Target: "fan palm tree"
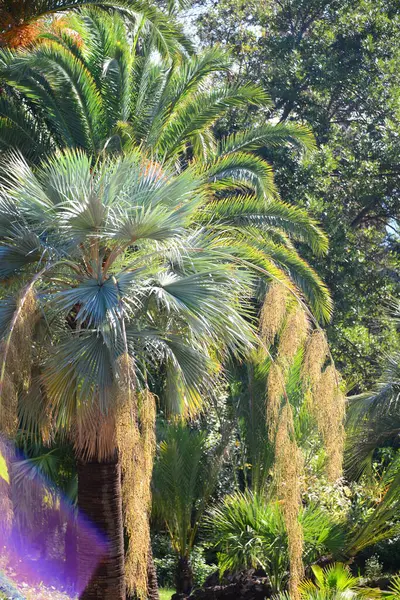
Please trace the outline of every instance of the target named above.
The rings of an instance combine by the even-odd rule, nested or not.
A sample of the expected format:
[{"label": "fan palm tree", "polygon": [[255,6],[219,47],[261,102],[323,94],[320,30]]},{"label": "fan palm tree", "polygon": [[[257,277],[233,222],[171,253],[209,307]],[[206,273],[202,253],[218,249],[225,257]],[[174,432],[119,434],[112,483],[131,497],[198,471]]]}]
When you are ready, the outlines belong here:
[{"label": "fan palm tree", "polygon": [[391,600],[399,600],[400,596],[400,576],[398,575],[397,575],[392,578],[391,583],[389,587],[388,594],[384,594]]},{"label": "fan palm tree", "polygon": [[300,595],[303,600],[320,599],[327,599],[338,600],[350,597],[357,598],[370,598],[379,596],[379,589],[378,591],[360,587],[360,579],[352,575],[348,566],[341,563],[336,563],[323,569],[315,564],[312,569],[315,581],[307,580],[303,581],[300,586]]},{"label": "fan palm tree", "polygon": [[179,45],[191,51],[190,42],[185,38],[179,25],[170,18],[166,17],[157,7],[144,0],[3,0],[0,7],[0,46],[16,48],[27,46],[34,41],[44,20],[56,13],[71,11],[87,7],[94,7],[106,12],[117,12],[132,23],[150,30],[154,40],[161,51],[168,53]]},{"label": "fan palm tree", "polygon": [[[221,505],[211,511],[207,526],[213,543],[219,550],[218,559],[221,574],[227,571],[236,572],[244,568],[262,568],[269,575],[275,593],[284,590],[288,578],[289,566],[288,539],[285,523],[279,503],[270,500],[263,495],[247,493],[228,496]],[[338,553],[344,540],[345,531],[341,524],[317,506],[308,506],[303,509],[299,516],[305,540],[304,559],[308,565],[325,553]]]},{"label": "fan palm tree", "polygon": [[176,588],[178,593],[189,594],[193,587],[193,573],[190,560],[198,529],[218,480],[220,470],[222,453],[226,444],[222,443],[212,451],[207,450],[207,437],[204,432],[192,430],[183,424],[169,425],[165,439],[161,442],[153,476],[153,503],[155,517],[160,519],[165,525],[170,536],[173,548],[179,557],[176,578]]},{"label": "fan palm tree", "polygon": [[[194,408],[212,377],[214,363],[225,351],[240,352],[253,342],[252,328],[242,316],[248,283],[246,271],[236,266],[225,251],[224,241],[213,236],[212,229],[197,228],[195,216],[204,200],[205,188],[190,169],[176,176],[134,151],[127,157],[95,165],[84,153],[69,151],[54,158],[33,172],[22,158],[13,156],[7,166],[11,179],[0,188],[1,218],[0,275],[4,292],[13,291],[2,303],[0,329],[2,333],[1,400],[2,421],[11,412],[18,392],[23,427],[40,424],[72,438],[78,459],[78,503],[109,539],[108,552],[98,572],[81,597],[87,600],[100,597],[115,600],[125,598],[120,467],[117,436],[119,414],[124,406],[140,420],[151,401],[144,392],[151,384],[151,374],[167,381],[164,391],[176,402],[181,399],[187,412]],[[40,375],[30,383],[25,367],[13,368],[13,363],[30,355]],[[83,568],[90,561],[93,548],[80,547],[79,565]]]},{"label": "fan palm tree", "polygon": [[[0,76],[5,86],[0,102],[0,148],[17,148],[32,162],[55,150],[67,147],[78,147],[95,154],[142,148],[158,160],[174,162],[179,171],[189,166],[206,179],[216,199],[203,213],[204,223],[214,211],[222,224],[226,220],[237,225],[234,243],[247,243],[260,270],[267,271],[293,290],[298,289],[309,302],[316,317],[323,320],[329,318],[331,303],[326,289],[317,275],[307,263],[301,259],[293,243],[297,241],[309,243],[315,252],[325,252],[327,239],[304,210],[286,204],[279,199],[270,165],[252,152],[260,146],[287,143],[310,148],[313,144],[309,131],[301,126],[264,124],[251,130],[237,133],[218,141],[213,134],[213,124],[231,108],[245,106],[249,103],[263,105],[269,103],[265,93],[256,86],[212,86],[210,77],[229,68],[230,60],[216,48],[189,59],[162,60],[156,56],[149,36],[142,37],[140,52],[129,42],[123,21],[117,16],[104,17],[92,10],[79,17],[71,16],[68,25],[43,34],[34,47],[22,52],[2,52],[0,58]],[[258,220],[263,205],[264,217]]]}]

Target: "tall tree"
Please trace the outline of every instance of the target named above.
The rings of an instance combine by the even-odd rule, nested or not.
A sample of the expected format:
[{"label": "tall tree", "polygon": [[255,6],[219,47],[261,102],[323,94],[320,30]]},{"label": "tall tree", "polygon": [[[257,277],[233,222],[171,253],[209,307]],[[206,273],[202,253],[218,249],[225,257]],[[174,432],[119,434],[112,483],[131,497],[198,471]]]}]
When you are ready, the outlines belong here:
[{"label": "tall tree", "polygon": [[[266,150],[264,155],[273,159],[281,194],[295,204],[307,205],[322,221],[331,241],[329,256],[316,266],[333,292],[335,311],[329,335],[336,361],[355,391],[369,389],[382,370],[384,364],[376,358],[389,349],[393,340],[393,330],[381,309],[388,296],[395,293],[397,288],[399,199],[398,195],[399,71],[400,58],[397,41],[400,31],[399,4],[390,0],[371,1],[299,0],[242,3],[236,0],[224,0],[215,4],[200,16],[200,33],[204,44],[220,43],[229,47],[236,58],[238,82],[259,82],[269,91],[275,106],[271,114],[283,123],[295,119],[308,123],[317,136],[318,152],[302,165],[287,156],[286,152]],[[241,116],[236,115],[223,125],[224,131],[242,127]],[[257,122],[259,116],[249,109],[245,117],[246,124]]]},{"label": "tall tree", "polygon": [[[128,528],[134,525],[145,539],[131,538],[128,554],[132,554],[137,590],[142,591],[141,568],[146,571],[148,542],[146,538],[147,507],[138,505],[149,497],[153,444],[153,397],[146,392],[148,366],[154,362],[165,365],[170,395],[182,395],[189,407],[197,401],[210,371],[211,349],[223,351],[224,343],[232,349],[245,348],[253,334],[234,305],[236,295],[246,282],[227,260],[212,255],[214,242],[203,233],[187,229],[204,196],[198,181],[190,171],[173,178],[137,153],[119,161],[106,163],[92,170],[90,159],[80,153],[67,153],[45,164],[35,175],[22,160],[12,160],[13,180],[2,189],[2,278],[18,273],[20,289],[4,303],[2,330],[6,333],[2,364],[2,408],[8,407],[11,418],[19,384],[8,363],[21,339],[32,346],[32,358],[40,367],[40,382],[45,391],[34,403],[37,386],[26,396],[26,424],[49,418],[57,430],[71,436],[78,458],[78,501],[82,509],[107,536],[110,550],[82,598],[112,598],[125,598],[124,559],[122,528],[121,464],[126,476],[136,476],[133,498],[124,497]],[[43,317],[45,327],[39,340],[31,327],[32,339],[29,343],[25,322]],[[80,548],[79,566],[83,571],[90,560],[92,548]],[[129,523],[130,500],[133,504],[135,523]]]},{"label": "tall tree", "polygon": [[[78,456],[78,503],[110,540],[109,553],[82,597],[86,600],[97,597],[99,588],[104,598],[122,598],[125,593],[121,495],[130,542],[127,555],[127,581],[141,594],[146,586],[148,541],[148,511],[154,440],[154,400],[149,392],[149,372],[163,373],[161,392],[185,414],[197,409],[217,367],[215,362],[224,360],[226,351],[236,353],[246,349],[254,338],[245,299],[254,293],[248,267],[252,264],[258,273],[259,252],[253,261],[254,249],[237,236],[239,223],[246,231],[247,203],[240,200],[233,213],[225,198],[217,203],[206,172],[199,173],[194,166],[176,175],[171,164],[163,167],[133,149],[128,156],[96,162],[80,151],[62,153],[33,171],[24,160],[14,155],[4,167],[9,177],[3,181],[1,192],[1,276],[5,290],[11,293],[2,304],[0,328],[4,342],[1,360],[2,425],[11,431],[18,425],[17,397],[23,390],[22,419],[26,427],[52,428],[71,436]],[[275,214],[275,206],[260,202],[260,212],[254,213],[254,198],[250,213],[261,233]],[[80,566],[84,570],[93,549],[81,547]],[[33,362],[40,374],[29,386]],[[301,225],[314,236],[318,231],[313,223]],[[268,263],[268,246],[260,261]],[[121,467],[126,485],[121,493]],[[8,284],[16,277],[15,287]]]},{"label": "tall tree", "polygon": [[[220,219],[226,218],[238,225],[237,237],[246,228],[246,238],[260,269],[284,280],[289,288],[294,282],[309,302],[317,318],[325,320],[329,317],[331,306],[327,292],[318,276],[300,257],[292,239],[309,243],[316,252],[326,252],[326,238],[306,212],[280,201],[275,185],[271,166],[252,152],[261,145],[280,146],[284,143],[312,149],[314,141],[306,128],[294,124],[284,125],[266,124],[225,137],[218,142],[214,134],[215,123],[231,109],[252,105],[268,105],[268,98],[260,87],[249,84],[244,86],[233,85],[213,86],[211,77],[229,69],[230,60],[218,50],[210,50],[201,55],[179,62],[155,60],[153,47],[146,35],[143,40],[145,48],[142,56],[129,42],[122,20],[116,17],[100,18],[97,13],[89,12],[81,19],[71,18],[71,27],[43,35],[32,49],[24,52],[3,52],[0,57],[0,76],[6,86],[1,105],[0,142],[4,147],[17,148],[33,162],[53,149],[73,146],[94,153],[126,151],[139,146],[160,160],[174,160],[181,170],[190,165],[207,177],[211,190],[222,200],[209,206],[203,217],[207,223],[210,210],[217,211]],[[255,218],[262,206],[269,213],[260,228]],[[291,239],[278,235],[281,227]],[[235,201],[228,199],[233,192]]]},{"label": "tall tree", "polygon": [[178,557],[176,580],[177,593],[190,594],[193,587],[193,573],[190,560],[199,526],[207,509],[210,498],[216,487],[225,443],[212,449],[207,449],[207,436],[204,432],[193,430],[182,424],[168,426],[166,437],[161,441],[154,471],[153,482],[154,513],[165,525],[170,536],[172,545]]}]

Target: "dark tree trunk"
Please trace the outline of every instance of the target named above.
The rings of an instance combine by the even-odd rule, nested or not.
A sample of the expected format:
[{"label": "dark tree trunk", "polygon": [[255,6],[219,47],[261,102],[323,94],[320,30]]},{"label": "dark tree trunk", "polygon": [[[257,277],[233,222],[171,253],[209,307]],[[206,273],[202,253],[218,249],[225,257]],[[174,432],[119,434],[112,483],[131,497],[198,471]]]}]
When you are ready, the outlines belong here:
[{"label": "dark tree trunk", "polygon": [[180,557],[178,561],[176,575],[176,587],[177,593],[189,595],[193,588],[193,573],[191,565],[189,559],[185,557]]},{"label": "dark tree trunk", "polygon": [[[79,508],[105,537],[107,544],[107,548],[95,571],[85,589],[80,596],[80,600],[125,600],[124,553],[121,485],[121,474],[119,462],[116,460],[105,463],[78,463],[78,504]],[[93,541],[78,528],[78,576],[81,582],[87,580],[88,572],[93,566]]]},{"label": "dark tree trunk", "polygon": [[148,558],[147,572],[148,588],[148,600],[160,600],[158,588],[157,575],[156,569],[153,558],[152,548],[150,543]]}]

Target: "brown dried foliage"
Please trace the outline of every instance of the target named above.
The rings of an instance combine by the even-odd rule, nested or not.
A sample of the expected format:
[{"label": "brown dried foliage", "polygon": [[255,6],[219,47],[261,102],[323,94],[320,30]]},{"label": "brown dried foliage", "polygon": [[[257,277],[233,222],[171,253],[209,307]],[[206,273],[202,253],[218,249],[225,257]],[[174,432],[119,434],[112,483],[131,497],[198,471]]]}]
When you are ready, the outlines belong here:
[{"label": "brown dried foliage", "polygon": [[345,397],[341,390],[340,385],[339,376],[333,364],[331,364],[322,372],[318,382],[312,392],[312,405],[311,409],[324,442],[327,455],[327,475],[330,480],[335,481],[341,476],[343,460],[344,438]]},{"label": "brown dried foliage", "polygon": [[303,534],[301,525],[298,519],[299,511],[301,507],[302,500],[301,496],[302,492],[303,474],[304,467],[302,453],[297,445],[294,428],[292,409],[288,401],[282,409],[275,442],[275,472],[278,497],[281,503],[288,536],[288,545],[290,564],[290,576],[289,587],[291,598],[299,599],[298,586],[304,574],[304,569],[302,560],[303,548]]},{"label": "brown dried foliage", "polygon": [[30,385],[32,362],[32,342],[33,332],[38,316],[36,297],[32,289],[28,288],[19,298],[8,334],[0,348],[0,426],[2,432],[11,435],[15,434],[18,422],[18,394],[28,389]]},{"label": "brown dried foliage", "polygon": [[[264,329],[270,326],[263,338],[270,342],[274,341],[276,335],[280,332],[276,359],[271,363],[267,384],[267,420],[270,439],[275,443],[275,475],[278,497],[282,505],[283,514],[288,535],[288,546],[290,562],[290,574],[289,589],[291,597],[297,600],[299,596],[298,587],[304,573],[302,558],[303,550],[303,531],[298,517],[302,504],[302,490],[304,479],[304,463],[303,454],[296,441],[292,408],[286,393],[286,378],[299,350],[305,347],[301,377],[304,383],[304,392],[308,398],[309,408],[314,417],[323,440],[327,455],[327,474],[330,479],[335,480],[341,475],[344,443],[344,420],[345,400],[340,388],[339,378],[334,366],[330,365],[324,370],[324,366],[328,358],[329,350],[325,334],[318,329],[310,333],[310,325],[306,313],[299,304],[290,306],[290,300],[285,300],[286,319],[274,309],[275,320],[267,319],[267,311],[262,317],[267,320]],[[274,291],[271,304],[280,305],[277,300],[279,293]]]},{"label": "brown dried foliage", "polygon": [[310,336],[306,345],[303,366],[303,371],[302,373],[304,381],[308,383],[313,388],[318,382],[320,378],[323,366],[326,361],[328,353],[328,344],[325,333],[319,329],[315,329]]},{"label": "brown dried foliage", "polygon": [[276,362],[272,362],[268,372],[267,391],[267,404],[266,409],[268,430],[268,434],[271,441],[275,439],[277,429],[279,421],[280,411],[282,399],[285,394],[285,382],[284,375],[281,368]]},{"label": "brown dried foliage", "polygon": [[282,325],[285,317],[287,308],[288,292],[284,286],[277,283],[273,283],[266,294],[260,315],[260,331],[262,340],[268,345],[272,344]]},{"label": "brown dried foliage", "polygon": [[115,433],[115,415],[112,410],[106,416],[101,410],[99,406],[95,404],[87,408],[79,414],[74,427],[72,427],[72,435],[75,451],[81,460],[86,461],[96,460],[100,461],[105,461],[115,455],[116,448]]},{"label": "brown dried foliage", "polygon": [[278,359],[281,364],[290,367],[291,364],[300,348],[302,347],[307,337],[310,326],[307,316],[304,310],[298,303],[289,313],[279,339],[278,354]]},{"label": "brown dried foliage", "polygon": [[126,578],[128,590],[135,593],[138,598],[147,598],[147,575],[148,555],[150,544],[150,530],[149,521],[151,506],[151,480],[156,443],[155,436],[155,419],[156,413],[155,400],[152,394],[147,390],[138,394],[134,387],[133,365],[130,358],[126,356],[122,359],[120,366],[120,399],[116,421],[116,439],[121,462],[122,474],[122,490],[125,526],[129,539],[129,543],[126,555]]}]

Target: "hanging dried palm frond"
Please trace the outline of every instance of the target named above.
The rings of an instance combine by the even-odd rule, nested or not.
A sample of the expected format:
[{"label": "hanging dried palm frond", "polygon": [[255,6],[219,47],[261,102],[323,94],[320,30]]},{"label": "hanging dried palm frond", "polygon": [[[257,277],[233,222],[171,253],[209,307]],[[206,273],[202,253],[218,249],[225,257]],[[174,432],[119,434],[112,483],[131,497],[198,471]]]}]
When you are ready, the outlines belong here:
[{"label": "hanging dried palm frond", "polygon": [[278,350],[278,361],[287,368],[289,368],[299,350],[303,345],[309,332],[310,324],[306,312],[300,304],[296,303],[296,306],[289,312],[281,334],[280,334]]},{"label": "hanging dried palm frond", "polygon": [[315,329],[309,337],[306,344],[303,366],[303,379],[312,387],[316,385],[320,378],[322,369],[327,359],[328,351],[328,344],[325,333],[319,329]]},{"label": "hanging dried palm frond", "polygon": [[272,362],[268,372],[267,391],[267,405],[266,412],[267,416],[268,434],[271,441],[274,441],[276,434],[280,416],[280,412],[282,400],[285,394],[285,378],[281,368],[276,362]]},{"label": "hanging dried palm frond", "polygon": [[0,348],[0,424],[2,432],[11,435],[15,433],[18,423],[18,393],[29,388],[31,376],[32,356],[32,341],[33,331],[38,315],[36,298],[31,284],[23,292],[18,299],[8,332]]},{"label": "hanging dried palm frond", "polygon": [[287,289],[282,285],[278,283],[273,283],[269,288],[264,300],[260,315],[260,330],[262,339],[268,345],[272,344],[282,325],[287,311],[287,303],[289,295]]},{"label": "hanging dried palm frond", "polygon": [[344,444],[344,434],[345,398],[340,386],[339,374],[331,363],[321,374],[319,379],[312,390],[311,397],[311,410],[323,439],[327,455],[327,473],[329,480],[336,481],[342,472]]},{"label": "hanging dried palm frond", "polygon": [[125,354],[121,359],[119,365],[119,398],[116,422],[116,440],[122,468],[122,494],[125,526],[129,540],[127,549],[125,566],[127,587],[130,592],[134,592],[138,598],[145,598],[147,594],[147,574],[148,556],[150,545],[150,528],[149,521],[151,505],[151,480],[156,441],[155,440],[155,422],[156,410],[154,396],[147,390],[140,393],[135,392],[134,379],[134,368],[132,360]]},{"label": "hanging dried palm frond", "polygon": [[333,363],[324,369],[329,357],[329,348],[325,334],[319,329],[310,331],[311,325],[306,312],[302,305],[288,296],[286,290],[277,284],[273,284],[266,297],[260,317],[261,340],[270,347],[272,353],[267,382],[267,394],[266,413],[269,440],[275,445],[275,457],[274,472],[277,496],[281,503],[288,536],[288,546],[290,561],[290,578],[289,585],[291,597],[295,599],[299,597],[298,586],[304,574],[302,557],[303,553],[303,537],[302,528],[298,518],[302,503],[302,487],[304,479],[304,462],[303,453],[296,439],[294,420],[295,416],[287,388],[291,370],[296,362],[303,357],[301,369],[298,375],[300,389],[302,380],[305,400],[320,432],[327,456],[326,470],[329,478],[334,481],[340,476],[342,467],[344,428],[344,398],[340,388],[340,380]]},{"label": "hanging dried palm frond", "polygon": [[275,457],[275,472],[278,498],[282,504],[282,509],[288,536],[288,547],[290,563],[290,573],[289,588],[291,598],[298,600],[299,596],[298,589],[299,584],[304,575],[304,570],[302,558],[303,550],[303,536],[302,527],[299,521],[299,513],[302,503],[302,490],[304,465],[302,453],[296,442],[292,408],[287,401],[281,412],[275,442],[276,446]]}]

